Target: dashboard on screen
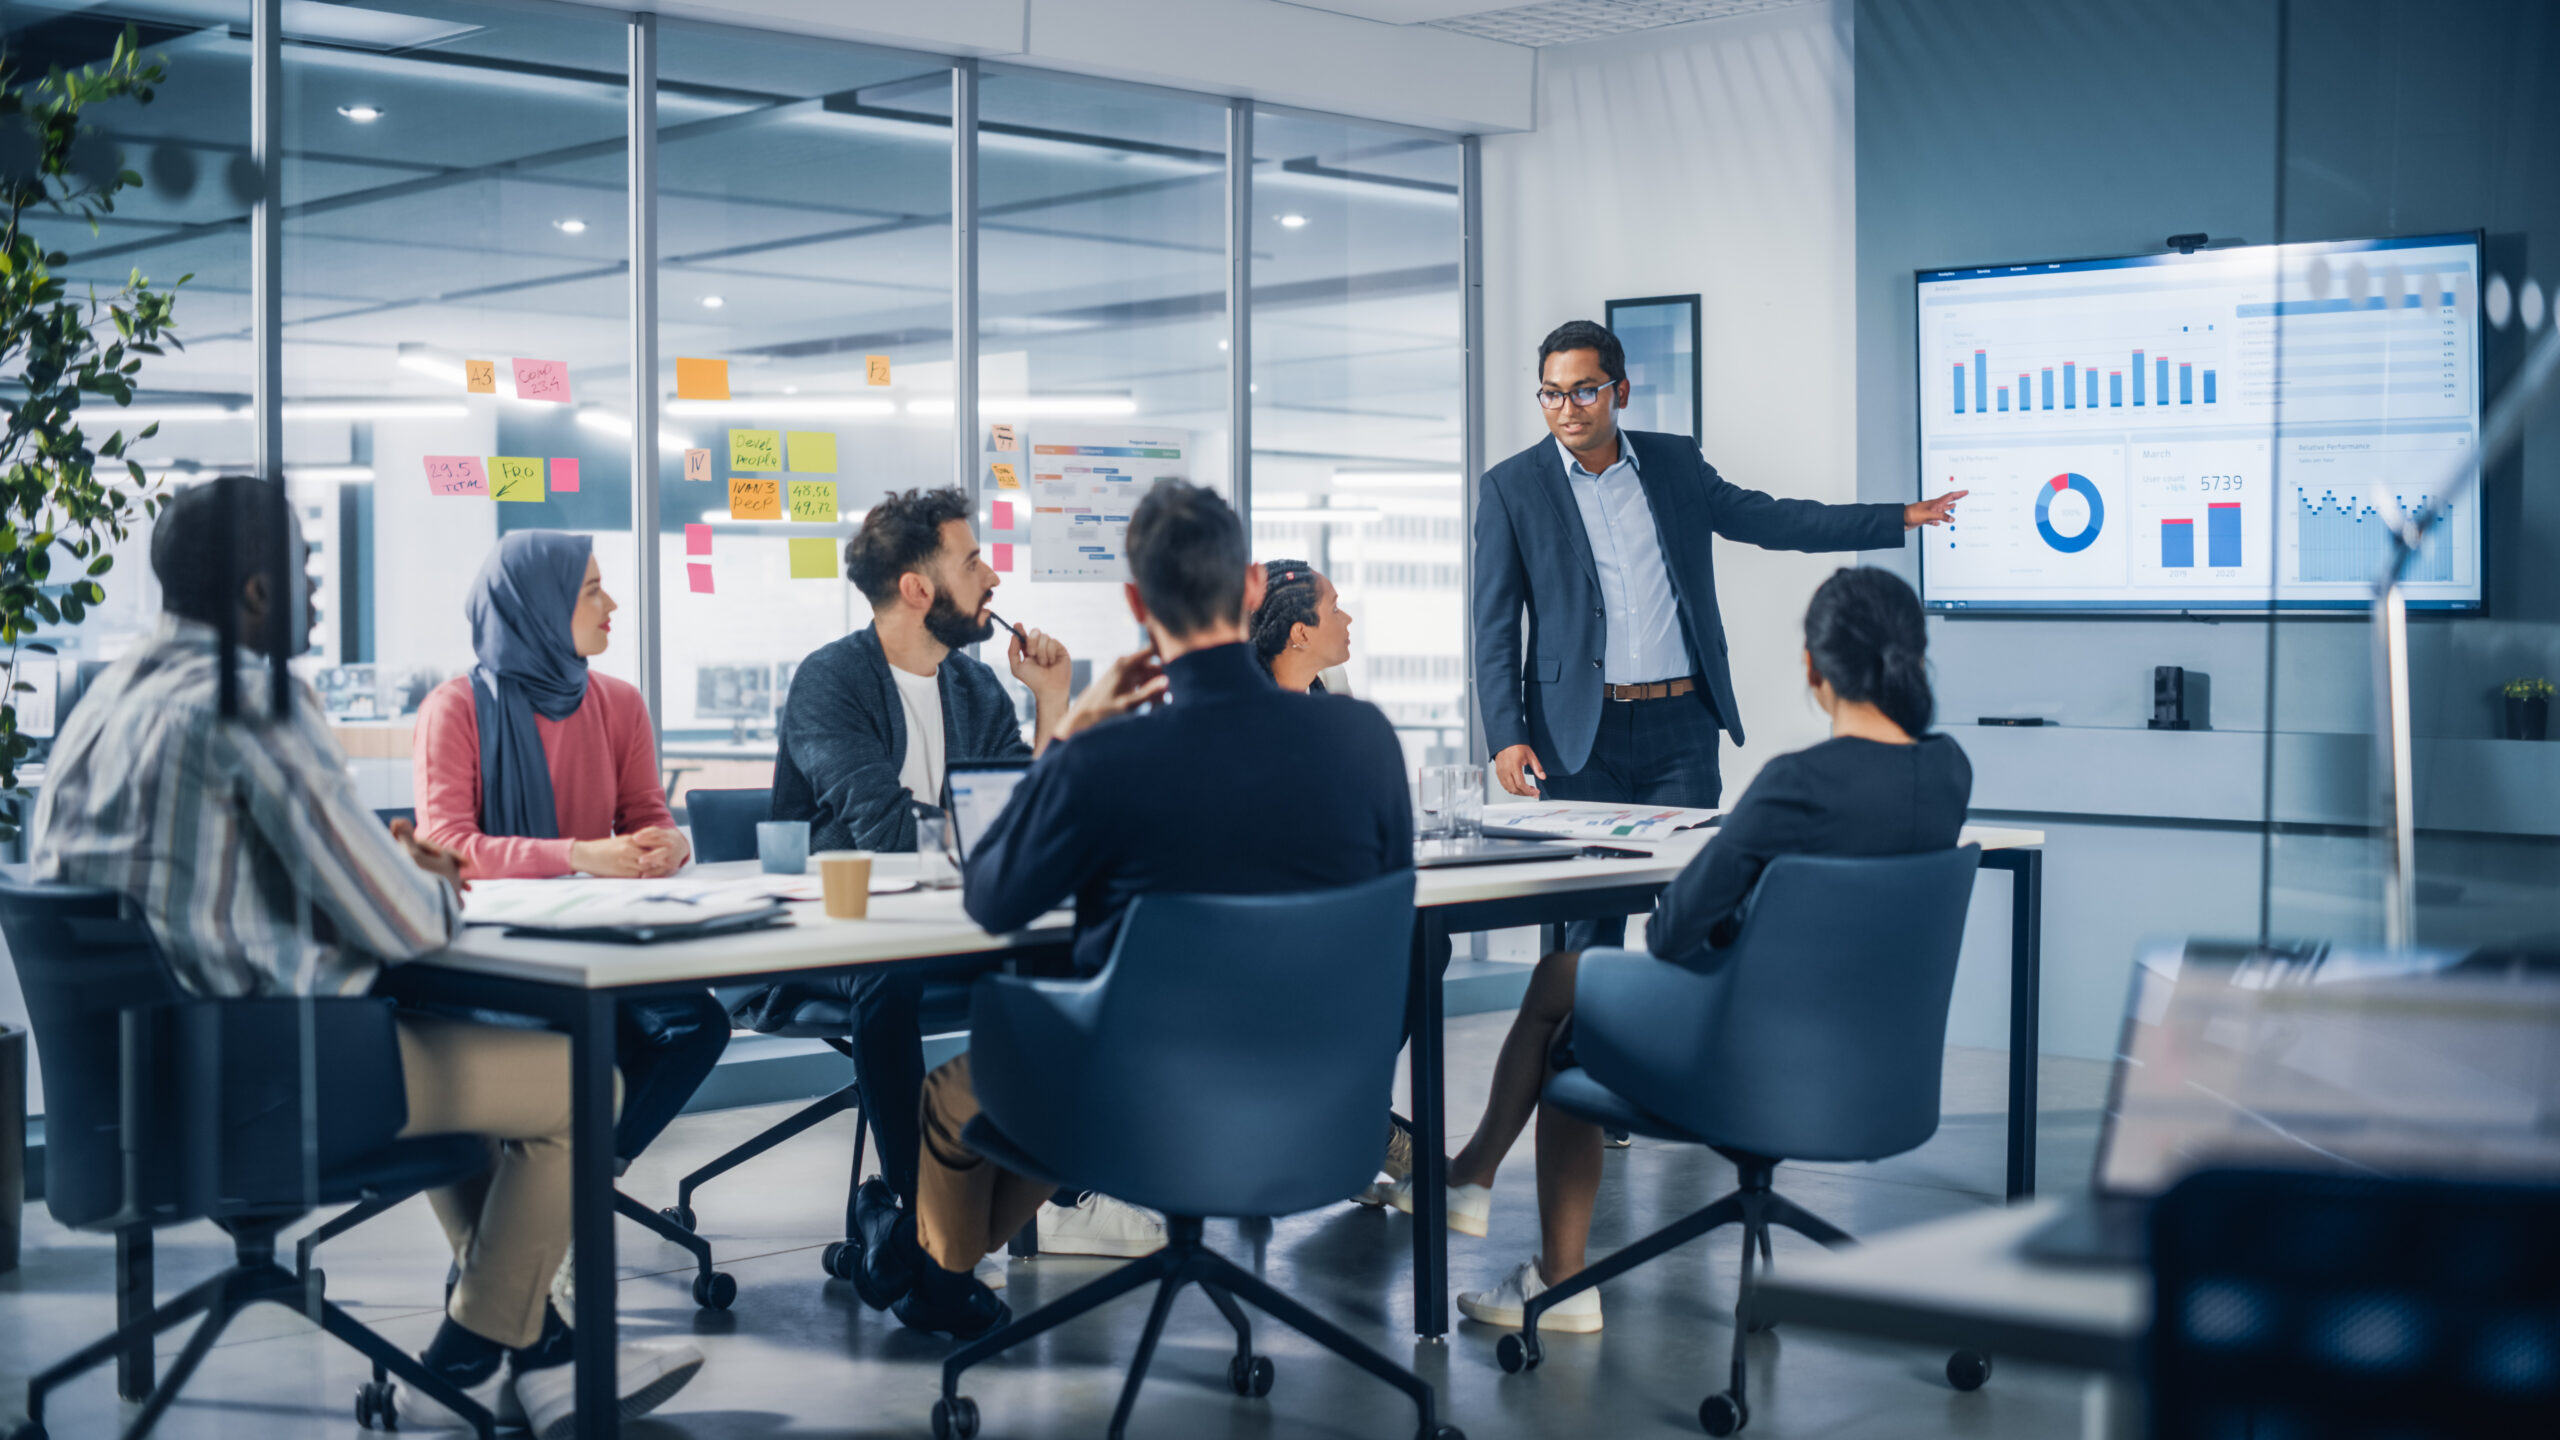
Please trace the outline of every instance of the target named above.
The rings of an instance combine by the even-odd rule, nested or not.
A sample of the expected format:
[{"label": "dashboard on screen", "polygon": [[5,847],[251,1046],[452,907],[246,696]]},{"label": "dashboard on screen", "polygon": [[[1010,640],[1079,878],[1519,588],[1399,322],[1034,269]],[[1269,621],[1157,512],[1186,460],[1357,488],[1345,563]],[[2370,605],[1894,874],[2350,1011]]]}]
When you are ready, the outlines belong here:
[{"label": "dashboard on screen", "polygon": [[2482,596],[2482,530],[2476,490],[2441,507],[2434,492],[2461,455],[2476,452],[2480,412],[2476,234],[2223,249],[2114,259],[1919,272],[1916,278],[1920,388],[1920,495],[1969,490],[1953,524],[1921,531],[1923,597],[1932,611],[2153,611],[2363,608],[2388,550],[2389,523],[2424,506],[2445,510],[2409,571],[2404,594],[2412,608],[2478,609]]}]

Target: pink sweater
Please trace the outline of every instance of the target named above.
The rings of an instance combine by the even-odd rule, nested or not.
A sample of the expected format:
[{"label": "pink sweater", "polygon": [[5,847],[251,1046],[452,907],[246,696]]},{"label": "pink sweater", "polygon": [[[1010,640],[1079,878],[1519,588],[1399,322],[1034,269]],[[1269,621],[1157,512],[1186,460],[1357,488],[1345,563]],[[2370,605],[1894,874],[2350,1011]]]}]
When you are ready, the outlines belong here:
[{"label": "pink sweater", "polygon": [[674,823],[660,783],[647,713],[636,686],[593,672],[582,704],[564,721],[535,717],[550,770],[561,839],[488,836],[481,832],[480,746],[470,678],[460,676],[437,687],[419,707],[414,744],[414,781],[418,831],[425,840],[459,851],[472,878],[548,877],[572,873],[571,848],[575,841],[604,839]]}]

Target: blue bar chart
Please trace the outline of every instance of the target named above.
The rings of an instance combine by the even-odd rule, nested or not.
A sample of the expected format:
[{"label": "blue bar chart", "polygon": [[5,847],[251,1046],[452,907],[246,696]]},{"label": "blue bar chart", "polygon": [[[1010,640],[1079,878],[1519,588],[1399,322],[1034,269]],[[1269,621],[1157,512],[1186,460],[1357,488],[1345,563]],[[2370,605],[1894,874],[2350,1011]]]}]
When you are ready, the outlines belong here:
[{"label": "blue bar chart", "polygon": [[2169,405],[2169,385],[2170,361],[2164,356],[2155,359],[2157,381],[2154,404],[2162,406]]},{"label": "blue bar chart", "polygon": [[1953,389],[1953,413],[1963,414],[1967,411],[1965,402],[1967,383],[1966,366],[1958,364],[1953,367],[1954,384]]},{"label": "blue bar chart", "polygon": [[1949,412],[1955,415],[2005,413],[2013,408],[2004,397],[2014,395],[2014,410],[2023,413],[2060,410],[2074,413],[2127,407],[2126,374],[2131,371],[2131,407],[2151,409],[2198,404],[2197,383],[2201,378],[2201,404],[2214,405],[2219,401],[2216,369],[2191,361],[2176,361],[2176,391],[2172,399],[2171,357],[2145,349],[2132,350],[2127,368],[2106,370],[2105,398],[2101,400],[2100,365],[2075,358],[2058,358],[2053,364],[2038,362],[2003,373],[2015,375],[2014,385],[1992,385],[1989,349],[1971,349],[1969,364],[1960,350],[1950,364]]},{"label": "blue bar chart", "polygon": [[2237,502],[2209,502],[2207,521],[2208,565],[2218,568],[2236,568],[2243,564],[2241,505]]},{"label": "blue bar chart", "polygon": [[2137,349],[2132,352],[2130,369],[2132,377],[2132,405],[2138,408],[2143,407],[2145,402],[2144,377],[2144,352]]},{"label": "blue bar chart", "polygon": [[2075,362],[2065,361],[2063,368],[2062,390],[2063,408],[2067,410],[2075,408],[2077,388],[2077,367]]},{"label": "blue bar chart", "polygon": [[2165,569],[2192,569],[2195,563],[2194,526],[2192,519],[2163,519],[2160,526],[2161,566]]},{"label": "blue bar chart", "polygon": [[1974,385],[1973,399],[1974,409],[1978,412],[1986,411],[1987,362],[1986,351],[1977,348],[1973,353]]}]

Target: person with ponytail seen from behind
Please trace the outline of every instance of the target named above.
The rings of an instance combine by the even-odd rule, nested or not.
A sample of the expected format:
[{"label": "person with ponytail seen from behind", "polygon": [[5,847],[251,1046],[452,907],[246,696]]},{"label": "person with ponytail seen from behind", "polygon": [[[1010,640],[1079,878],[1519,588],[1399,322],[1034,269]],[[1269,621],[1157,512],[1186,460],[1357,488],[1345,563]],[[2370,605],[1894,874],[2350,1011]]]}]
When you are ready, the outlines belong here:
[{"label": "person with ponytail seen from behind", "polygon": [[[1647,948],[1659,960],[1710,970],[1737,934],[1753,888],[1773,858],[1788,854],[1877,856],[1945,850],[1956,845],[1970,800],[1971,764],[1953,738],[1929,732],[1933,710],[1921,607],[1910,586],[1886,569],[1840,569],[1817,590],[1805,618],[1806,686],[1830,722],[1831,739],[1770,761],[1724,818],[1710,843],[1665,890],[1646,929]],[[1570,1023],[1579,953],[1562,951],[1540,961],[1499,1057],[1485,1117],[1448,1168],[1450,1225],[1466,1234],[1486,1234],[1491,1187],[1503,1156],[1534,1114],[1543,1253],[1519,1265],[1496,1289],[1459,1295],[1461,1313],[1488,1326],[1518,1329],[1526,1300],[1584,1268],[1587,1239],[1602,1172],[1602,1129],[1537,1103],[1549,1076],[1571,1065]],[[1591,1333],[1601,1328],[1599,1291],[1576,1295],[1542,1317],[1541,1330]]]},{"label": "person with ponytail seen from behind", "polygon": [[1282,688],[1302,693],[1336,693],[1319,677],[1348,663],[1350,656],[1350,629],[1354,618],[1339,606],[1338,594],[1329,579],[1302,560],[1264,561],[1265,598],[1248,620],[1255,654],[1263,670]]}]

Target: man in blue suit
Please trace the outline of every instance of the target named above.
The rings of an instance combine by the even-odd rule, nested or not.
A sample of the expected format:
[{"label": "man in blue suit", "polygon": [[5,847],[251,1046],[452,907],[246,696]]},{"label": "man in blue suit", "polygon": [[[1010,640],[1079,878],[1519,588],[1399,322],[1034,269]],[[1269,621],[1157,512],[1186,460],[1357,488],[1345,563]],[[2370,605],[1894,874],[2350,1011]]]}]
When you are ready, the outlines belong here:
[{"label": "man in blue suit", "polygon": [[[1909,528],[1946,522],[1963,490],[1918,503],[1837,505],[1778,499],[1722,480],[1689,436],[1620,430],[1616,418],[1630,391],[1621,342],[1601,324],[1574,320],[1553,331],[1540,346],[1540,401],[1552,437],[1496,465],[1483,476],[1476,513],[1473,595],[1477,688],[1499,783],[1517,796],[1711,808],[1720,804],[1719,730],[1743,741],[1713,578],[1713,535],[1771,548],[1816,552],[1900,548]],[[1622,919],[1575,926],[1567,941],[1576,948],[1623,941]]]}]

